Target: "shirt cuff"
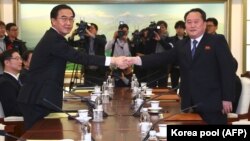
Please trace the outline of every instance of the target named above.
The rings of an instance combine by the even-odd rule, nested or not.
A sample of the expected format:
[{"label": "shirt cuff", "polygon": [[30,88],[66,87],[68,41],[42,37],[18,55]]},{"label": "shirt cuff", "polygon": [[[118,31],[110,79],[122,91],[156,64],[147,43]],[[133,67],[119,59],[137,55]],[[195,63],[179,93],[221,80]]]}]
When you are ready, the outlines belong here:
[{"label": "shirt cuff", "polygon": [[111,57],[106,57],[105,62],[105,66],[110,66],[111,62]]},{"label": "shirt cuff", "polygon": [[141,66],[142,65],[142,61],[140,57],[138,55],[136,58],[135,64]]}]

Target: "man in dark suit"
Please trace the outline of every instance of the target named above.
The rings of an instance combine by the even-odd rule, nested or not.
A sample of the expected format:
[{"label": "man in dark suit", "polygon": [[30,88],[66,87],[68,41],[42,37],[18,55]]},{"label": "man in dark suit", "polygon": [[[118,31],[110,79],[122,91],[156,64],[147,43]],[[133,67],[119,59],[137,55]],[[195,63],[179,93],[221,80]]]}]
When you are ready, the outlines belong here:
[{"label": "man in dark suit", "polygon": [[20,71],[22,68],[22,59],[20,55],[17,51],[13,50],[7,50],[6,52],[5,50],[1,56],[1,62],[3,65],[4,69],[4,73],[0,75],[0,93],[1,91],[0,97],[0,101],[2,105],[4,111],[4,115],[7,117],[8,116],[18,116],[22,115],[19,109],[18,104],[16,100],[18,96],[18,95],[21,85],[18,80],[18,75]]},{"label": "man in dark suit", "polygon": [[[96,55],[105,56],[105,51],[106,39],[105,35],[99,35],[97,34],[98,30],[98,26],[94,23],[90,23],[90,25],[87,30],[86,28],[86,33],[84,37],[84,39],[81,39],[77,41],[74,41],[74,36],[77,35],[76,29],[70,38],[69,37],[69,42],[70,44],[79,48],[86,52],[87,54],[92,55]],[[108,69],[108,67],[103,66],[99,66],[89,65],[91,66],[84,65],[82,69],[82,70],[84,74],[84,86],[102,85],[106,78],[106,73]]]},{"label": "man in dark suit", "polygon": [[155,65],[165,65],[177,61],[180,66],[181,81],[180,85],[181,107],[183,109],[195,105],[197,105],[194,110],[200,114],[204,121],[210,124],[227,124],[227,113],[232,112],[232,102],[234,98],[235,75],[234,68],[233,57],[229,49],[226,39],[220,35],[213,35],[205,33],[206,25],[206,13],[202,9],[196,8],[187,12],[184,17],[186,28],[189,38],[182,40],[170,51],[159,54],[141,57],[127,58],[127,63],[141,65],[145,67],[149,67]]},{"label": "man in dark suit", "polygon": [[20,105],[20,108],[24,117],[24,124],[26,129],[31,128],[34,123],[39,120],[46,116],[51,112],[55,111],[56,109],[46,101],[50,102],[61,108],[62,106],[62,98],[63,88],[64,74],[66,66],[66,62],[69,61],[86,65],[96,65],[107,66],[111,64],[117,65],[118,67],[123,68],[127,67],[127,64],[122,64],[124,57],[108,57],[100,56],[88,55],[82,52],[77,51],[71,46],[68,43],[64,36],[70,33],[73,27],[75,14],[72,8],[66,5],[62,4],[63,5],[58,5],[53,8],[50,14],[52,27],[47,31],[39,42],[34,50],[31,62],[29,71],[27,75],[27,80],[21,89],[18,97],[18,101]]}]

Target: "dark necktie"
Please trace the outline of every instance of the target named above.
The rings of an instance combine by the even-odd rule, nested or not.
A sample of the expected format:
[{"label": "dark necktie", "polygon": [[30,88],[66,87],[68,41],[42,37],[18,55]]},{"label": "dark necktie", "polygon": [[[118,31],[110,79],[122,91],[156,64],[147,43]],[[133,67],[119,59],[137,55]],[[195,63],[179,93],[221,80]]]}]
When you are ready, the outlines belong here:
[{"label": "dark necktie", "polygon": [[197,40],[193,40],[192,45],[191,54],[192,52],[192,58],[194,58],[194,56],[196,48],[197,42],[198,44]]}]

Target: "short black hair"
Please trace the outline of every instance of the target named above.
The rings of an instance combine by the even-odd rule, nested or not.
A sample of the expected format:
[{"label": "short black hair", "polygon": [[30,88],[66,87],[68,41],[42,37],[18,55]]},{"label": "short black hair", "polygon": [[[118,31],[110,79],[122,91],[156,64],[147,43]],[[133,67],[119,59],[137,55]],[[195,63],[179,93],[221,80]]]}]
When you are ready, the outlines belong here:
[{"label": "short black hair", "polygon": [[2,21],[0,21],[0,26],[2,26],[6,27],[5,23]]},{"label": "short black hair", "polygon": [[158,26],[159,26],[163,24],[166,28],[168,27],[167,23],[165,21],[161,20],[156,23]]},{"label": "short black hair", "polygon": [[18,26],[14,23],[10,23],[6,24],[6,30],[10,31],[9,30],[12,28],[10,27],[16,26]]},{"label": "short black hair", "polygon": [[123,28],[127,28],[129,31],[129,26],[127,24],[123,23],[121,23],[120,25],[119,23],[118,29],[122,30]]},{"label": "short black hair", "polygon": [[51,10],[50,17],[51,18],[52,18],[56,19],[58,15],[58,12],[63,9],[68,9],[72,11],[73,15],[74,18],[75,16],[75,14],[72,8],[69,6],[65,4],[61,4],[56,6]]},{"label": "short black hair", "polygon": [[93,26],[94,26],[97,32],[98,30],[98,26],[94,23],[90,23],[92,27]]},{"label": "short black hair", "polygon": [[216,26],[218,26],[218,22],[216,18],[212,17],[209,18],[208,19],[207,17],[206,22],[211,22]]},{"label": "short black hair", "polygon": [[185,22],[181,20],[176,22],[174,27],[175,29],[180,28],[186,29],[185,28]]},{"label": "short black hair", "polygon": [[31,55],[33,52],[33,50],[27,50],[29,51],[25,51],[22,56],[22,59],[25,61],[27,61],[30,53]]},{"label": "short black hair", "polygon": [[198,8],[193,8],[195,9],[192,9],[185,13],[184,18],[185,22],[188,15],[189,14],[192,12],[196,12],[200,13],[203,21],[206,21],[206,14],[202,9]]},{"label": "short black hair", "polygon": [[9,49],[11,50],[6,50],[0,55],[0,59],[3,67],[5,67],[4,61],[6,60],[10,60],[8,59],[12,58],[12,54],[16,52],[19,52],[13,49]]}]

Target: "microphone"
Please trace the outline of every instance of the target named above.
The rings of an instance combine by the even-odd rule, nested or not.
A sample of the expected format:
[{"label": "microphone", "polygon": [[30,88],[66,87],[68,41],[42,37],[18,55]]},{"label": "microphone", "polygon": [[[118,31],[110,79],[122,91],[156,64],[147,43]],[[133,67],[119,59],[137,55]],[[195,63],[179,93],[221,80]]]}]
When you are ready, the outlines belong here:
[{"label": "microphone", "polygon": [[19,141],[26,141],[26,139],[17,137],[8,133],[3,130],[0,130],[0,135],[3,136],[12,138]]},{"label": "microphone", "polygon": [[174,116],[183,112],[190,110],[194,108],[196,108],[201,104],[199,103],[194,105],[181,110],[178,112],[165,117],[165,118],[160,119],[154,123],[151,127],[142,141],[147,141],[148,137],[149,139],[149,133],[151,129],[152,131],[159,122]]},{"label": "microphone", "polygon": [[138,108],[132,115],[136,117],[140,116],[140,112],[142,107],[143,107],[145,103],[153,100],[163,95],[171,93],[176,91],[179,87],[179,85],[175,87],[176,88],[171,89],[167,92],[165,93],[161,93],[149,99],[143,101],[142,103]]},{"label": "microphone", "polygon": [[[66,91],[68,90],[63,89],[63,91],[75,96],[81,98],[82,102],[86,102],[86,103],[92,113],[92,110],[96,108],[95,102],[91,101],[90,99],[83,96],[81,96],[71,91]],[[108,117],[109,116],[103,109],[103,117]]]},{"label": "microphone", "polygon": [[[45,98],[43,98],[43,101],[50,105],[59,111],[64,113],[68,115],[69,118],[74,120],[81,124],[82,125],[86,126],[81,122],[81,121],[77,119],[73,116],[67,112],[62,110],[61,108],[54,104],[52,102]],[[91,136],[92,141],[95,141],[95,139]]]}]

